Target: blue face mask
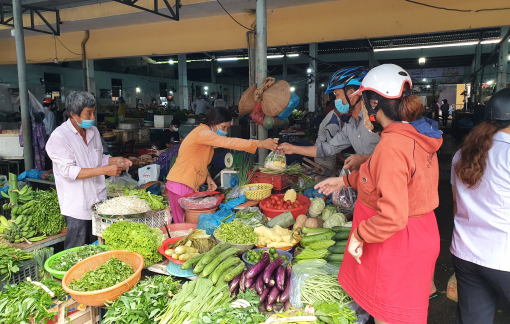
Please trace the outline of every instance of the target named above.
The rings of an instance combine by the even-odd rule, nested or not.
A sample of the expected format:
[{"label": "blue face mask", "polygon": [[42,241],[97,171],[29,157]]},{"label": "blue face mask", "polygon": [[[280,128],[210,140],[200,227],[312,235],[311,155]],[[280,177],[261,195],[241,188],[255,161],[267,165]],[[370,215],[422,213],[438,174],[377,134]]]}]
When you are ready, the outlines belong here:
[{"label": "blue face mask", "polygon": [[221,136],[226,136],[227,134],[227,132],[222,130],[219,128],[218,127],[216,133]]},{"label": "blue face mask", "polygon": [[91,128],[94,124],[95,120],[88,120],[82,119],[82,123],[78,123],[75,119],[75,121],[79,127],[84,128],[82,129],[87,129]]},{"label": "blue face mask", "polygon": [[342,99],[336,99],[335,102],[335,106],[336,108],[339,112],[344,114],[348,112],[349,108],[349,105],[347,104],[344,105],[342,101]]}]

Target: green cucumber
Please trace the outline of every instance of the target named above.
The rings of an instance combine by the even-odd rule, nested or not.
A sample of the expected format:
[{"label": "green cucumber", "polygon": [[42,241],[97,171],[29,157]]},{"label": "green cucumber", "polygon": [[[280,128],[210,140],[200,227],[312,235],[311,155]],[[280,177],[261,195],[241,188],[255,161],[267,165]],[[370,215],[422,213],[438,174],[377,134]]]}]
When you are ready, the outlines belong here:
[{"label": "green cucumber", "polygon": [[331,254],[327,257],[327,261],[330,262],[342,262],[344,257],[344,254]]},{"label": "green cucumber", "polygon": [[218,244],[212,249],[204,255],[204,256],[195,267],[193,271],[194,274],[198,274],[202,272],[207,265],[219,254],[231,247],[232,246],[228,243],[224,242]]},{"label": "green cucumber", "polygon": [[220,287],[224,285],[227,285],[228,287],[228,282],[225,281],[225,278],[227,274],[235,269],[235,266],[231,266],[233,267],[229,267],[225,272],[224,270],[222,274],[221,274],[217,280],[216,287]]},{"label": "green cucumber", "polygon": [[205,253],[201,254],[199,254],[199,255],[192,258],[186,261],[181,267],[182,270],[186,270],[192,267],[198,263],[205,255]]},{"label": "green cucumber", "polygon": [[[337,243],[342,243],[343,244],[336,244],[332,246],[328,247],[328,252],[332,254],[344,254],[346,247],[346,246],[347,241]],[[345,242],[345,245],[344,243]]]},{"label": "green cucumber", "polygon": [[242,261],[237,257],[232,257],[228,258],[216,267],[216,268],[212,273],[210,279],[213,283],[214,284],[216,284],[221,276],[221,275],[225,274],[226,276],[227,271],[224,271],[231,267],[238,264],[238,263]]},{"label": "green cucumber", "polygon": [[352,228],[351,227],[335,226],[330,229],[336,233],[350,233]]},{"label": "green cucumber", "polygon": [[349,238],[350,236],[350,232],[342,232],[340,233],[336,233],[332,238],[332,240],[337,241],[343,241]]},{"label": "green cucumber", "polygon": [[301,239],[301,244],[305,246],[311,244],[315,242],[323,241],[324,240],[328,240],[332,239],[333,236],[335,236],[335,232],[331,231],[328,231],[328,232],[321,234],[314,235],[310,236],[306,236]]},{"label": "green cucumber", "polygon": [[237,248],[229,248],[223,252],[205,267],[202,273],[202,275],[204,278],[210,275],[220,263],[221,262],[229,257],[237,254],[238,250]]},{"label": "green cucumber", "polygon": [[317,234],[321,234],[326,233],[330,231],[330,229],[326,228],[315,228],[303,227],[302,232],[305,234],[313,234],[311,235]]},{"label": "green cucumber", "polygon": [[233,279],[244,271],[245,266],[244,262],[242,262],[232,270],[227,273],[224,279],[225,282],[229,282],[233,280]]}]

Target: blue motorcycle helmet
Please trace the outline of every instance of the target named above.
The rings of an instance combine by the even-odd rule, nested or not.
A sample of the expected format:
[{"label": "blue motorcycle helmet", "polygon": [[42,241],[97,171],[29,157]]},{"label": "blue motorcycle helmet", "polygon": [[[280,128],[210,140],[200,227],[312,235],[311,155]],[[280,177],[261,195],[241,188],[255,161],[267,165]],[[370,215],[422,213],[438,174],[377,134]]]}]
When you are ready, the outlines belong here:
[{"label": "blue motorcycle helmet", "polygon": [[[334,90],[341,89],[354,88],[357,90],[360,86],[363,80],[369,69],[362,66],[356,67],[349,67],[343,68],[339,70],[334,73],[325,93],[326,94],[334,93]],[[354,105],[351,105],[350,101],[347,97],[348,105],[344,105],[343,103],[335,101],[335,106],[337,110],[341,113],[346,114],[341,117],[342,121],[348,122],[354,108],[359,102],[361,98],[358,99]]]}]

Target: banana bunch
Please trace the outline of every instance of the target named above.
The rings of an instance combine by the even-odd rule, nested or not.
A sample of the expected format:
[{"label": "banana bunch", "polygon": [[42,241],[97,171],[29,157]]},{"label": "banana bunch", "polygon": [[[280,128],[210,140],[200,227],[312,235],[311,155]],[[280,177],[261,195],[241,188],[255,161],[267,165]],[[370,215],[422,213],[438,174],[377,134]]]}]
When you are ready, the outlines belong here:
[{"label": "banana bunch", "polygon": [[29,241],[34,242],[39,241],[47,237],[45,236],[35,237],[36,231],[32,224],[32,216],[21,215],[12,218],[9,222],[4,216],[0,216],[0,234],[3,234],[4,238],[8,241],[12,243],[21,243],[26,239]]},{"label": "banana bunch", "polygon": [[10,203],[7,203],[2,206],[4,210],[12,209],[11,214],[17,215],[20,214],[15,208],[18,206],[18,202],[26,204],[26,203],[33,202],[34,197],[32,188],[28,186],[24,186],[21,190],[14,189],[14,190],[9,189],[8,194],[2,191],[1,193],[4,198],[10,199]]}]

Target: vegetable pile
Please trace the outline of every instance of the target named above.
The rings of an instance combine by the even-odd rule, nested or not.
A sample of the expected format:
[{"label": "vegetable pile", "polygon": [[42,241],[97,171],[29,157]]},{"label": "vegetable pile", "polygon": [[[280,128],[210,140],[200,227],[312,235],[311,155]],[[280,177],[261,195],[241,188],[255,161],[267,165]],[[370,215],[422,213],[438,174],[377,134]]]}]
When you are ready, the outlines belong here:
[{"label": "vegetable pile", "polygon": [[336,226],[331,229],[321,228],[309,228],[305,227],[302,231],[306,236],[303,237],[300,242],[303,247],[305,247],[303,251],[297,255],[295,259],[299,262],[314,259],[322,259],[327,260],[327,262],[337,267],[340,267],[343,260],[345,249],[347,245],[347,241],[350,235],[351,228],[347,227]]},{"label": "vegetable pile", "polygon": [[207,234],[205,230],[197,229],[199,230],[193,230],[189,235],[182,238],[173,244],[169,244],[168,249],[174,250],[181,246],[187,246],[196,249],[198,253],[204,253],[209,251],[217,245],[216,240]]},{"label": "vegetable pile", "polygon": [[69,288],[78,291],[86,292],[89,291],[95,291],[105,289],[113,286],[126,280],[134,274],[132,267],[128,264],[113,257],[112,258],[93,270],[89,270],[79,278],[73,281],[69,284]]},{"label": "vegetable pile", "polygon": [[246,259],[248,262],[255,263],[259,262],[262,258],[264,253],[269,253],[270,258],[270,262],[272,262],[278,258],[280,257],[284,258],[285,262],[284,263],[288,262],[289,261],[286,255],[282,254],[280,255],[277,250],[273,247],[274,248],[264,249],[259,249],[258,251],[252,250],[248,250],[246,253]]},{"label": "vegetable pile", "polygon": [[32,253],[34,259],[37,263],[38,269],[38,277],[40,280],[43,279],[52,280],[53,278],[52,274],[45,270],[44,265],[47,259],[48,260],[54,253],[54,248],[52,247],[48,247],[37,250],[33,252]]},{"label": "vegetable pile", "polygon": [[239,220],[245,224],[253,227],[264,222],[265,218],[263,214],[255,207],[254,209],[246,208],[242,210],[241,210],[235,214],[235,219]]},{"label": "vegetable pile", "polygon": [[6,281],[10,280],[12,274],[20,271],[20,267],[24,260],[32,259],[32,254],[16,248],[11,247],[6,244],[0,244],[0,276],[2,279],[2,281]]},{"label": "vegetable pile", "polygon": [[101,246],[95,245],[84,245],[75,250],[68,250],[58,258],[51,261],[50,267],[55,270],[60,271],[67,271],[73,266],[79,262],[93,255],[107,251],[107,248]]},{"label": "vegetable pile", "polygon": [[107,311],[102,322],[104,324],[129,324],[154,323],[156,316],[164,310],[170,298],[177,293],[179,282],[174,280],[173,276],[159,276],[150,277],[140,282],[129,291],[120,296],[115,302],[107,306]]},{"label": "vegetable pile", "polygon": [[152,228],[144,224],[124,221],[119,221],[119,222],[112,224],[102,233],[102,237],[110,250],[126,250],[129,252],[137,252],[144,258],[145,268],[149,267],[162,260],[162,256],[157,250],[164,240],[164,236],[162,232],[159,228]]},{"label": "vegetable pile", "polygon": [[298,242],[297,237],[297,233],[277,225],[270,229],[264,226],[259,226],[255,227],[254,231],[258,236],[257,247],[280,248],[289,248],[295,246]]},{"label": "vegetable pile", "polygon": [[238,220],[235,220],[229,223],[223,223],[219,226],[215,232],[214,236],[225,242],[236,244],[255,244],[257,241],[257,235],[251,226],[249,226]]},{"label": "vegetable pile", "polygon": [[121,196],[110,199],[108,199],[99,204],[95,206],[95,210],[98,214],[109,215],[126,215],[131,214],[144,213],[151,210],[150,206],[148,202],[135,196]]},{"label": "vegetable pile", "polygon": [[149,192],[142,190],[132,189],[134,190],[125,189],[124,191],[124,195],[127,196],[137,196],[142,199],[143,199],[149,203],[151,209],[154,210],[158,210],[163,209],[165,208],[165,204],[163,201],[163,196],[158,195],[154,195]]}]

